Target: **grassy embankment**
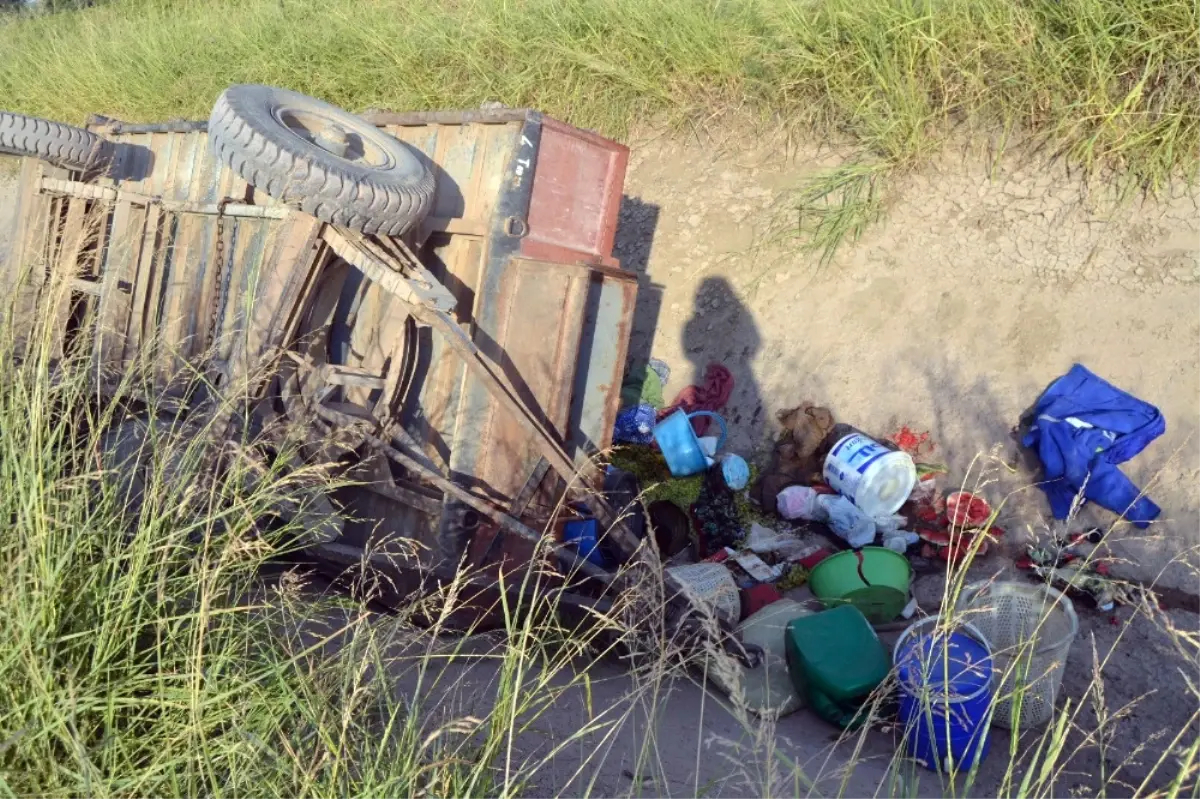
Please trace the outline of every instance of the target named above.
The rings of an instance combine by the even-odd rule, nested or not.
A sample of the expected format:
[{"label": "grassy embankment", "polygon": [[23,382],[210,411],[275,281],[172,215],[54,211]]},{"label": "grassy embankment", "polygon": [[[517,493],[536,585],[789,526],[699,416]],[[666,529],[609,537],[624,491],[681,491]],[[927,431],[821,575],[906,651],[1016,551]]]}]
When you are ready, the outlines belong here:
[{"label": "grassy embankment", "polygon": [[410,0],[117,0],[85,11],[0,21],[0,108],[77,122],[93,112],[139,121],[181,117],[205,118],[217,94],[232,82],[259,82],[290,87],[354,109],[473,107],[486,100],[537,107],[574,123],[620,136],[632,127],[745,117],[837,136],[853,152],[845,165],[797,190],[806,243],[827,250],[883,212],[888,176],[933,156],[956,130],[985,136],[1001,146],[1015,137],[1090,169],[1114,167],[1130,187],[1160,188],[1169,178],[1194,175],[1200,151],[1200,23],[1196,4],[1183,0],[907,0],[829,0],[818,2],[582,0],[575,2],[473,0],[427,3]]}]

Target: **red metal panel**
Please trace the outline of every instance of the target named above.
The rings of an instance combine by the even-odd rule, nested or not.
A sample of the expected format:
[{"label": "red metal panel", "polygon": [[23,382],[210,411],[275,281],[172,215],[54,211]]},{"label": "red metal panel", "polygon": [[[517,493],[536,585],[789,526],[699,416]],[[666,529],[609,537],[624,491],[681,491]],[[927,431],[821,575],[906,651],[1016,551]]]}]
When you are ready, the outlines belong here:
[{"label": "red metal panel", "polygon": [[522,242],[521,253],[528,257],[572,263],[581,260],[595,263],[616,264],[611,258],[629,149],[624,146],[549,118],[543,118],[541,136],[528,217],[528,231]]}]

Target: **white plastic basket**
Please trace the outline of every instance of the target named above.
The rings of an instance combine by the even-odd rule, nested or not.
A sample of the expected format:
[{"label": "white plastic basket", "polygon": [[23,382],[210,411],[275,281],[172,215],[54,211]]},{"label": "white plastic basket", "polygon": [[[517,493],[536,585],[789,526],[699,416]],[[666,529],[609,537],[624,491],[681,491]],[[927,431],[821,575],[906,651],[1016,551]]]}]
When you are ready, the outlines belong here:
[{"label": "white plastic basket", "polygon": [[992,646],[995,665],[1001,678],[992,722],[1008,729],[1021,729],[1043,724],[1053,717],[1056,696],[1061,685],[1071,644],[1078,630],[1078,620],[1071,601],[1059,591],[1044,585],[1030,585],[1012,582],[984,582],[965,587],[954,611],[978,629]]}]

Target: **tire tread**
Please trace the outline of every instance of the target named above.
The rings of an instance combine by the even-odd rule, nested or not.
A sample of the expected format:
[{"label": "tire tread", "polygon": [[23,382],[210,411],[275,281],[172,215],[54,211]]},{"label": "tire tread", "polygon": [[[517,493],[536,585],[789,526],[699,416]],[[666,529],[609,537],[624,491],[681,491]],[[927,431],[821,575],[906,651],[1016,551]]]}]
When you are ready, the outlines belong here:
[{"label": "tire tread", "polygon": [[264,115],[256,104],[263,95],[264,86],[233,86],[219,97],[210,117],[208,131],[211,147],[218,160],[248,182],[277,200],[299,208],[326,222],[371,232],[403,235],[420,223],[432,208],[435,182],[429,168],[423,167],[418,179],[402,181],[382,170],[355,170],[359,175],[340,167],[336,157],[316,157],[297,148],[280,127],[264,121]]},{"label": "tire tread", "polygon": [[17,155],[39,158],[59,167],[75,170],[91,170],[105,165],[112,157],[114,149],[110,142],[86,130],[52,121],[4,111],[0,111],[0,151]]}]

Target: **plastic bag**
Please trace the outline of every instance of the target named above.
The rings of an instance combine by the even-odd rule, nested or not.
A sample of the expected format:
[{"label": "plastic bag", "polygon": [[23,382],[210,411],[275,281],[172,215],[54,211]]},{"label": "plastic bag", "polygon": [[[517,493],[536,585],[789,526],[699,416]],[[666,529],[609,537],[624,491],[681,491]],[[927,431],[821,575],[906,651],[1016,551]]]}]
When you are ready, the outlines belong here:
[{"label": "plastic bag", "polygon": [[730,489],[737,490],[744,489],[749,481],[750,475],[748,464],[740,455],[729,453],[721,456],[717,459],[721,466],[723,476],[726,484]]},{"label": "plastic bag", "polygon": [[615,418],[613,440],[620,443],[647,444],[653,442],[653,429],[655,425],[656,411],[651,405],[645,403],[622,409]]},{"label": "plastic bag", "polygon": [[876,525],[874,519],[865,515],[848,499],[841,495],[820,495],[816,501],[827,518],[827,523],[832,530],[852,547],[856,549],[871,544],[876,536]]},{"label": "plastic bag", "polygon": [[817,501],[818,494],[815,490],[807,486],[794,485],[784,488],[776,497],[777,510],[780,516],[788,520],[800,519],[814,521],[823,521]]},{"label": "plastic bag", "polygon": [[760,555],[773,553],[779,558],[789,561],[813,549],[811,545],[793,535],[778,532],[754,522],[746,539],[746,546],[755,553]]},{"label": "plastic bag", "polygon": [[909,546],[917,543],[920,539],[916,533],[904,530],[896,530],[898,531],[884,533],[882,543],[886,547],[903,555]]},{"label": "plastic bag", "polygon": [[889,536],[901,531],[907,522],[907,519],[901,515],[891,515],[887,516],[878,516],[873,518],[878,532],[884,536]]}]

